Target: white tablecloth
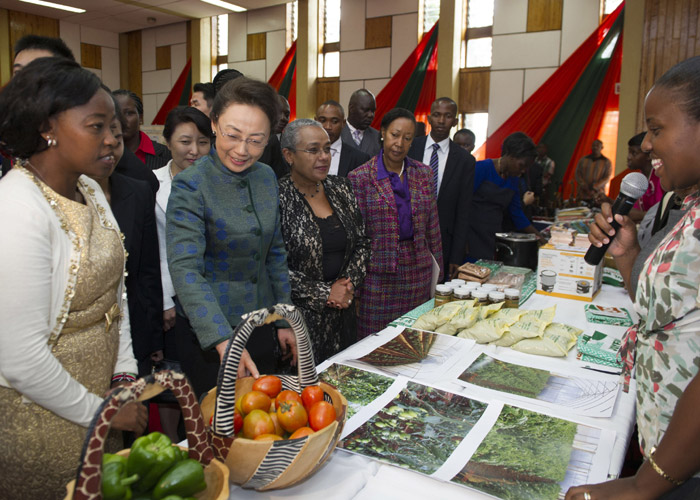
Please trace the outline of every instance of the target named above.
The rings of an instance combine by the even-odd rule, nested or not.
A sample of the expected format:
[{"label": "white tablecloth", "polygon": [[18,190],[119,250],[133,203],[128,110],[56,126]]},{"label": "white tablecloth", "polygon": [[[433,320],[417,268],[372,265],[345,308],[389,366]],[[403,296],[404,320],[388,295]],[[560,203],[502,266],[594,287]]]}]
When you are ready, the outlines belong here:
[{"label": "white tablecloth", "polygon": [[[288,489],[268,492],[246,491],[232,484],[230,499],[288,499],[295,498],[307,500],[348,499],[383,499],[429,498],[433,499],[462,498],[486,499],[493,498],[477,491],[433,479],[414,472],[385,464],[338,449],[324,467],[300,484]],[[635,399],[633,389],[628,394],[620,391],[612,417],[603,419],[590,417],[577,418],[583,424],[615,430],[616,436],[609,472],[609,477],[615,477],[620,473],[635,420]],[[524,309],[540,309],[557,305],[555,321],[579,327],[590,333],[593,329],[621,338],[626,328],[603,325],[591,325],[586,321],[583,302],[534,294],[524,305]],[[632,303],[623,289],[605,285],[592,303],[601,305],[625,307],[632,313],[634,322],[637,318],[632,309]],[[346,358],[348,354],[362,351],[362,343],[358,343],[330,360]],[[576,359],[576,348],[569,353],[568,362],[578,366],[588,365]],[[396,331],[396,327],[389,327],[378,334],[388,336]],[[451,382],[445,381],[439,385],[449,389]],[[541,357],[544,369],[548,358]],[[508,401],[508,396],[504,395],[504,401]]]}]

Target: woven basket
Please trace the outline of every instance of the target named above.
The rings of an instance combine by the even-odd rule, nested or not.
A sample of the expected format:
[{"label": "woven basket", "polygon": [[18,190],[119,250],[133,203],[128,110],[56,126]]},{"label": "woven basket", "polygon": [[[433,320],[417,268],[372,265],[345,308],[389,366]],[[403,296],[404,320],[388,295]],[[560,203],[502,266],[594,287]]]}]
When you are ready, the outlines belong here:
[{"label": "woven basket", "polygon": [[[302,480],[317,470],[330,456],[340,437],[346,416],[347,400],[331,385],[319,382],[306,326],[299,312],[292,306],[278,304],[272,308],[248,313],[237,327],[220,368],[218,386],[205,397],[201,405],[206,423],[213,414],[213,424],[209,431],[215,456],[223,461],[230,470],[230,481],[243,487],[261,491],[288,487]],[[336,420],[325,428],[308,436],[292,440],[258,441],[235,437],[233,423],[236,395],[250,391],[255,380],[249,377],[236,380],[241,355],[251,333],[256,327],[283,318],[291,325],[296,337],[298,360],[298,376],[281,375],[282,387],[297,392],[308,386],[320,385],[325,393],[325,397],[335,408]]]},{"label": "woven basket", "polygon": [[[201,412],[194,393],[184,374],[166,370],[143,378],[119,388],[113,392],[105,399],[96,413],[89,427],[76,480],[71,481],[66,487],[67,493],[65,500],[101,500],[101,466],[104,449],[104,443],[113,418],[122,406],[132,401],[143,401],[159,394],[165,390],[170,389],[178,400],[183,414],[189,448],[189,457],[197,460],[203,465],[207,486],[206,490],[195,495],[199,500],[227,500],[229,495],[229,470],[214,455],[209,443]],[[119,451],[119,455],[128,456],[130,449]]]}]

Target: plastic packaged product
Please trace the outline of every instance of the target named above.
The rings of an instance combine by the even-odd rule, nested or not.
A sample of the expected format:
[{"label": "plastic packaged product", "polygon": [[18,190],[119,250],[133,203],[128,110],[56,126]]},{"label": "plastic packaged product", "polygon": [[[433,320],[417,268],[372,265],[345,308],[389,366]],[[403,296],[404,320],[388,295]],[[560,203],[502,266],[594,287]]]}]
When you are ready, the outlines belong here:
[{"label": "plastic packaged product", "polygon": [[423,330],[432,331],[434,332],[440,326],[446,323],[465,305],[463,301],[452,301],[435,308],[420,316],[412,326],[413,328]]},{"label": "plastic packaged product", "polygon": [[524,339],[537,338],[541,338],[544,334],[546,326],[547,325],[537,320],[524,320],[522,318],[509,326],[509,331],[496,341],[492,343],[495,345],[507,347],[511,346]]},{"label": "plastic packaged product", "polygon": [[520,300],[520,290],[513,288],[508,288],[504,290],[505,298],[505,308],[518,308]]},{"label": "plastic packaged product", "polygon": [[546,331],[541,339],[525,339],[518,342],[511,346],[514,350],[531,354],[558,357],[563,357],[567,356],[568,352],[576,343],[576,336],[562,331]]},{"label": "plastic packaged product", "polygon": [[493,291],[489,293],[488,297],[491,304],[501,303],[505,306],[505,295],[503,292],[497,291]]},{"label": "plastic packaged product", "polygon": [[443,284],[444,285],[437,285],[435,291],[435,296],[434,298],[436,308],[452,301],[453,295],[451,287]]},{"label": "plastic packaged product", "polygon": [[583,331],[583,330],[572,326],[560,323],[550,323],[545,330],[545,333],[552,333],[563,334],[565,333],[569,335],[575,340]]},{"label": "plastic packaged product", "polygon": [[540,310],[528,310],[525,316],[520,319],[527,320],[538,320],[546,324],[548,324],[552,322],[554,318],[556,310],[556,305],[554,306]]},{"label": "plastic packaged product", "polygon": [[482,305],[479,309],[479,319],[485,319],[491,316],[502,308],[503,302],[494,303],[493,304],[489,303]]},{"label": "plastic packaged product", "polygon": [[455,329],[455,332],[464,329],[472,327],[479,319],[481,308],[465,307],[456,314],[449,322],[450,327]]},{"label": "plastic packaged product", "polygon": [[476,300],[475,306],[480,306],[489,304],[488,303],[488,292],[487,292],[480,289],[472,292],[472,298]]},{"label": "plastic packaged product", "polygon": [[472,297],[471,293],[471,289],[463,286],[459,287],[453,291],[453,294],[454,300],[466,300],[471,298]]},{"label": "plastic packaged product", "polygon": [[508,331],[508,325],[502,321],[489,318],[478,321],[469,328],[461,330],[457,335],[462,338],[472,339],[481,344],[489,343],[498,339]]},{"label": "plastic packaged product", "polygon": [[509,309],[504,306],[501,309],[494,313],[492,317],[495,319],[499,319],[504,321],[511,325],[515,323],[523,316],[528,312],[526,310],[516,309]]}]

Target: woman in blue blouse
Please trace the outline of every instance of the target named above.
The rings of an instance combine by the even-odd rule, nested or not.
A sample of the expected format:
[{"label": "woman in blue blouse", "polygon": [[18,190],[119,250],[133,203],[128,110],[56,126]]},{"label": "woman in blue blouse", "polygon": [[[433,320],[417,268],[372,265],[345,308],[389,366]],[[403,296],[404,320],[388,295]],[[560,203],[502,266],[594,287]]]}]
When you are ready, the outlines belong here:
[{"label": "woman in blue blouse", "polygon": [[517,231],[536,234],[541,237],[523,211],[520,198],[519,177],[523,175],[532,163],[536,155],[536,147],[532,140],[523,132],[517,132],[507,136],[502,145],[502,154],[500,158],[483,160],[476,163],[473,190],[474,194],[472,202],[471,213],[480,215],[471,219],[468,237],[468,261],[474,261],[480,259],[493,259],[495,254],[495,233],[502,231],[505,211],[507,211]]},{"label": "woman in blue blouse", "polygon": [[[178,300],[194,331],[191,359],[181,361],[198,394],[213,387],[217,381],[218,366],[235,327],[245,313],[279,303],[291,303],[286,249],[281,235],[277,180],[271,168],[258,162],[278,116],[278,102],[275,90],[265,83],[241,77],[225,85],[217,94],[211,112],[212,128],[216,136],[216,149],[173,179],[166,218],[168,264]],[[293,332],[282,322],[275,334],[274,327],[267,325],[254,332],[243,356],[239,376],[249,372],[254,376],[275,371],[279,349],[292,355],[292,364],[296,363],[296,347]]]}]

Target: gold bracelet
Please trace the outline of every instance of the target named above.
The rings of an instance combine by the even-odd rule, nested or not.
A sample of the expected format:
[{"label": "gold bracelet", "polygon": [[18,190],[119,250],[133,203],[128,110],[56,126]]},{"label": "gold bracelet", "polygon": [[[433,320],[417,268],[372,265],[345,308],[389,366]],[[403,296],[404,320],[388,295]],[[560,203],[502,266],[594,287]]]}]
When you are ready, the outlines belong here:
[{"label": "gold bracelet", "polygon": [[656,451],[656,447],[652,447],[648,459],[650,464],[656,473],[660,475],[664,479],[673,484],[677,486],[683,485],[684,481],[680,481],[673,478],[663,471],[653,459],[653,456]]}]

